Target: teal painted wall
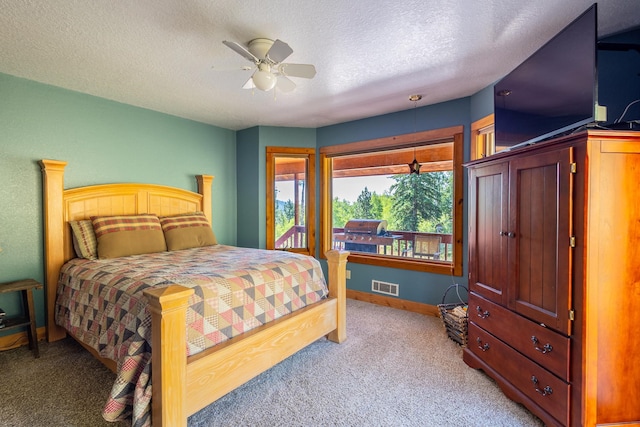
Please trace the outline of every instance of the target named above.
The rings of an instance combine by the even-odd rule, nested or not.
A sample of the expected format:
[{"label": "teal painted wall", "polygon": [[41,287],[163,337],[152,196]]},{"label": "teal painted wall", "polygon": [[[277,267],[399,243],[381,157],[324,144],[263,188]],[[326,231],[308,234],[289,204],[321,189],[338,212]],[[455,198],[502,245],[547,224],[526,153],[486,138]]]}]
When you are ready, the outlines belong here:
[{"label": "teal painted wall", "polygon": [[238,191],[238,246],[266,248],[266,147],[271,146],[314,148],[316,145],[316,130],[311,128],[294,128],[259,126],[238,132],[237,140]]},{"label": "teal painted wall", "polygon": [[238,216],[237,245],[243,247],[260,247],[260,240],[261,230],[265,225],[260,223],[260,200],[265,198],[265,191],[260,186],[260,176],[265,167],[260,162],[260,138],[258,126],[237,132],[237,162],[236,166],[237,172],[237,208]]},{"label": "teal painted wall", "polygon": [[[464,159],[469,159],[469,137],[471,101],[469,97],[439,104],[417,108],[317,129],[317,146],[320,147],[391,136],[460,125],[464,125]],[[347,288],[359,291],[371,292],[371,280],[378,280],[399,284],[399,298],[434,305],[439,304],[447,287],[455,282],[467,286],[468,269],[467,264],[467,238],[463,236],[464,245],[463,249],[464,259],[462,276],[455,276],[427,273],[359,264],[349,263],[347,267],[351,272],[351,278],[347,282]],[[463,211],[463,230],[467,230],[467,210],[465,201]],[[467,200],[467,189],[466,170],[463,174],[464,200]]]},{"label": "teal painted wall", "polygon": [[317,143],[318,147],[378,138],[446,127],[469,124],[469,98],[464,98],[438,104],[415,108],[408,106],[407,110],[345,123],[338,124],[317,129]]},{"label": "teal painted wall", "polygon": [[[108,182],[148,182],[179,187],[196,191],[195,174],[210,174],[215,176],[212,190],[213,228],[220,243],[236,244],[237,213],[236,194],[236,159],[235,132],[229,130],[106,100],[6,75],[0,74],[0,192],[0,283],[29,277],[42,281],[44,277],[42,195],[42,180],[38,159],[66,160],[65,188]],[[20,310],[18,295],[0,295],[0,306],[12,315]],[[45,316],[43,291],[36,291],[37,325],[44,326]]]},{"label": "teal painted wall", "polygon": [[494,113],[493,85],[491,85],[478,92],[470,97],[470,120],[472,123]]}]

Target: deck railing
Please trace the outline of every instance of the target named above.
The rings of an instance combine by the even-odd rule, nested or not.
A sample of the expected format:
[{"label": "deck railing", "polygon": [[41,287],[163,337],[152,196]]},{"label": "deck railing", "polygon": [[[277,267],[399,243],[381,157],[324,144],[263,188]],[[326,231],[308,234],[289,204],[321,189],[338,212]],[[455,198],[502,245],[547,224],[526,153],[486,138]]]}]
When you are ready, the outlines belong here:
[{"label": "deck railing", "polygon": [[306,230],[306,226],[302,225],[294,225],[275,241],[275,249],[306,248],[307,241]]},{"label": "deck railing", "polygon": [[[416,236],[439,236],[441,240],[439,260],[450,261],[453,259],[453,240],[451,234],[443,233],[428,233],[416,232],[396,231],[388,230],[387,234],[393,236],[393,242],[388,245],[376,245],[375,253],[386,255],[397,256],[422,258],[423,257],[414,255],[414,244]],[[298,225],[294,225],[275,241],[275,246],[277,249],[300,248],[306,247],[306,226]],[[333,249],[345,249],[345,241],[333,240]],[[344,233],[344,228],[333,228],[334,235]]]}]

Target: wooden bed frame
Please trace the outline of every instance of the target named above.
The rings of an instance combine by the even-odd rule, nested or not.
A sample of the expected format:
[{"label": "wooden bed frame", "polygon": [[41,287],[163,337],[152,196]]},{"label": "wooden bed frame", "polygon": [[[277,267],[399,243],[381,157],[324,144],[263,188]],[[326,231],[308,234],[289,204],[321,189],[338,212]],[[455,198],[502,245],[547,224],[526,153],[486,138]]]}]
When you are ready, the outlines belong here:
[{"label": "wooden bed frame", "polygon": [[[188,417],[244,383],[315,341],[324,336],[338,344],[346,339],[346,267],[348,252],[331,250],[327,253],[329,294],[328,298],[190,357],[186,356],[186,313],[188,297],[195,291],[179,285],[143,291],[149,301],[152,318],[153,351],[152,356],[152,425],[157,426],[186,426]],[[203,211],[211,223],[211,188],[213,176],[197,175],[198,193],[170,187],[148,184],[110,184],[64,189],[64,161],[42,160],[44,203],[46,304],[47,308],[47,340],[53,341],[65,338],[67,331],[55,324],[54,311],[59,272],[65,262],[75,257],[68,221],[86,219],[91,216],[122,215],[152,213],[163,216],[196,211]],[[82,344],[115,373],[116,362],[100,357],[94,349]]]}]

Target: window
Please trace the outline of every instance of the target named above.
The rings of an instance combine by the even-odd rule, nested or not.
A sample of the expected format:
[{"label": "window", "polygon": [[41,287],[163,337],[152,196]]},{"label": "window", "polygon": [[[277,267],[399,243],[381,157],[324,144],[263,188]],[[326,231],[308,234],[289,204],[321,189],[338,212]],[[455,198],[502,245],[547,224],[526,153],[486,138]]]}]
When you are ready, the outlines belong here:
[{"label": "window", "polygon": [[496,147],[495,141],[494,122],[494,115],[491,114],[473,123],[471,127],[471,161],[492,155],[507,147]]},{"label": "window", "polygon": [[267,147],[266,157],[267,165],[267,185],[266,196],[267,210],[266,214],[267,222],[267,249],[283,249],[315,255],[315,150],[304,148]]},{"label": "window", "polygon": [[[462,275],[462,168],[463,126],[320,148],[322,253],[331,248],[342,248],[350,251],[349,261],[353,262],[456,275]],[[419,174],[410,174],[409,165],[415,158],[420,165]]]}]

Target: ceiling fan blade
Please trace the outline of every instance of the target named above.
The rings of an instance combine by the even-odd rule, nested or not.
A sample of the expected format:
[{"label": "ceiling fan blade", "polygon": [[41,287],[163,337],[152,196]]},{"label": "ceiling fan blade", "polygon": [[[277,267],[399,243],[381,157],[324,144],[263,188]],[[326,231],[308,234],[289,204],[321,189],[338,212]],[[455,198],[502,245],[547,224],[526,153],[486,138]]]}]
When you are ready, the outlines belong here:
[{"label": "ceiling fan blade", "polygon": [[277,81],[276,88],[279,90],[283,92],[289,92],[293,91],[296,87],[296,85],[293,81],[288,78],[284,76],[279,76]]},{"label": "ceiling fan blade", "polygon": [[253,89],[256,87],[253,81],[253,74],[245,83],[242,88],[245,89]]},{"label": "ceiling fan blade", "polygon": [[257,58],[250,52],[247,49],[235,42],[229,41],[224,40],[223,43],[224,44],[245,58],[252,62],[257,63],[259,62],[259,59]]},{"label": "ceiling fan blade", "polygon": [[278,39],[276,39],[266,55],[274,64],[280,63],[290,55],[294,52],[293,51],[290,46],[286,43]]},{"label": "ceiling fan blade", "polygon": [[294,77],[307,78],[309,79],[314,77],[316,74],[316,70],[314,66],[310,64],[299,64],[285,63],[278,66],[278,70],[282,75]]}]

